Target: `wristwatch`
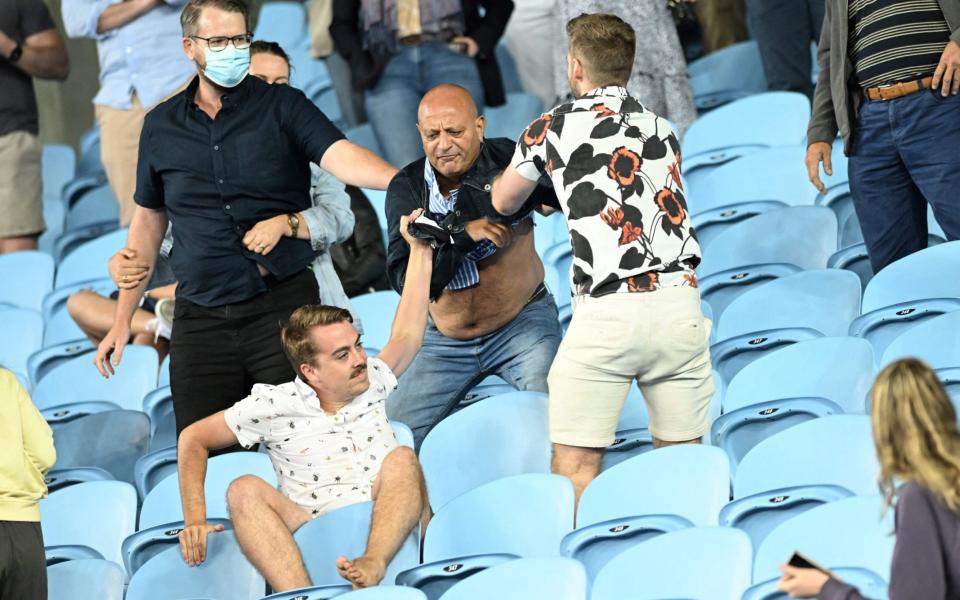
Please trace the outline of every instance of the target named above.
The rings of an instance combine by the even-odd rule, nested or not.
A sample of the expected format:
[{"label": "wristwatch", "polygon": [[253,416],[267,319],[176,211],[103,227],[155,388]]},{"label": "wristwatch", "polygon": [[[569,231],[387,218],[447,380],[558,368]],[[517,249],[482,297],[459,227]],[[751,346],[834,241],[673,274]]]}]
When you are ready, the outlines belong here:
[{"label": "wristwatch", "polygon": [[300,223],[300,220],[298,215],[296,213],[290,214],[287,218],[290,229],[290,236],[296,239]]},{"label": "wristwatch", "polygon": [[8,57],[8,61],[11,63],[15,63],[21,58],[23,51],[22,45],[19,42]]}]

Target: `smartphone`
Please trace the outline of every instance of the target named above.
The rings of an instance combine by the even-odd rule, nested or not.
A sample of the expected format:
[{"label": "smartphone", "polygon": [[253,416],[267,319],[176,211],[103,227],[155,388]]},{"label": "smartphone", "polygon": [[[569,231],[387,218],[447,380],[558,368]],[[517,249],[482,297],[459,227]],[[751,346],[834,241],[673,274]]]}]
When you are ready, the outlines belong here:
[{"label": "smartphone", "polygon": [[792,567],[814,569],[829,575],[833,574],[827,569],[821,566],[798,551],[795,551],[787,563]]}]

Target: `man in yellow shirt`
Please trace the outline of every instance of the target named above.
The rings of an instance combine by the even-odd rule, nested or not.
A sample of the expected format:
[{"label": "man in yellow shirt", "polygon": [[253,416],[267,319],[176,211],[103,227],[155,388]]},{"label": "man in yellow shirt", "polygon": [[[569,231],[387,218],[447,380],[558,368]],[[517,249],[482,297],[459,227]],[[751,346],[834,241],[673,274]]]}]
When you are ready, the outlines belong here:
[{"label": "man in yellow shirt", "polygon": [[38,502],[47,492],[44,476],[56,461],[52,431],[12,372],[0,367],[0,597],[22,600],[47,600],[46,565]]}]

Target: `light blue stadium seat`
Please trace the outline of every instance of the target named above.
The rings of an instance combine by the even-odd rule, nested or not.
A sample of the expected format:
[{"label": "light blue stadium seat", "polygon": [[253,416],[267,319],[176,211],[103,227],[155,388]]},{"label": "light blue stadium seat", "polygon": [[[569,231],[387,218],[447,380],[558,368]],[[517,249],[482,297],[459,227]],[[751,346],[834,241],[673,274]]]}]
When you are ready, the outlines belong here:
[{"label": "light blue stadium seat", "polygon": [[730,528],[706,527],[686,529],[665,534],[627,550],[612,560],[600,571],[593,584],[591,600],[651,600],[667,598],[698,598],[714,600],[739,600],[750,584],[752,552],[749,538],[743,532]]},{"label": "light blue stadium seat", "polygon": [[[267,454],[254,452],[232,452],[209,459],[205,481],[206,514],[208,518],[228,518],[226,499],[227,488],[233,480],[243,475],[253,475],[261,478],[274,487],[277,483],[276,474]],[[180,522],[183,518],[179,492],[179,482],[177,474],[173,474],[159,482],[144,499],[140,514],[139,529],[145,529],[170,523]]]},{"label": "light blue stadium seat", "polygon": [[119,206],[109,185],[102,185],[80,195],[75,201],[67,207],[64,225],[64,231],[69,232],[103,224],[119,223]]},{"label": "light blue stadium seat", "polygon": [[535,227],[534,233],[535,241],[535,247],[538,254],[542,258],[547,250],[552,247],[563,242],[569,243],[567,223],[564,215],[559,211],[546,216],[534,211],[533,216]]},{"label": "light blue stadium seat", "polygon": [[809,182],[805,171],[802,167],[806,148],[798,145],[763,149],[713,169],[700,180],[690,186],[688,196],[688,206],[702,248],[707,249],[715,235],[734,224],[767,211],[790,206],[814,205],[818,191]]},{"label": "light blue stadium seat", "polygon": [[110,277],[107,268],[107,262],[110,257],[126,245],[127,229],[120,229],[83,244],[61,260],[55,279],[55,287],[60,288],[78,283]]},{"label": "light blue stadium seat", "polygon": [[54,428],[54,440],[57,451],[57,468],[96,467],[106,470],[117,480],[134,484],[134,464],[149,448],[149,420],[143,412],[128,410],[111,410],[83,416],[62,424]]},{"label": "light blue stadium seat", "polygon": [[72,147],[64,144],[44,144],[42,152],[42,169],[41,174],[43,185],[44,195],[58,197],[65,184],[74,178],[76,170],[76,156]]},{"label": "light blue stadium seat", "polygon": [[495,52],[495,56],[499,67],[504,87],[504,91],[508,93],[513,92],[523,92],[523,87],[515,61],[505,41],[501,40],[497,45]]},{"label": "light blue stadium seat", "polygon": [[359,315],[363,325],[363,333],[362,338],[364,346],[382,349],[389,340],[394,317],[399,303],[400,296],[392,290],[385,290],[366,293],[352,298],[351,303],[354,312]]},{"label": "light blue stadium seat", "polygon": [[66,424],[84,417],[101,413],[124,410],[113,402],[101,401],[78,401],[66,405],[40,410],[41,414],[56,434],[59,428]]},{"label": "light blue stadium seat", "polygon": [[381,148],[374,133],[370,123],[365,123],[349,129],[345,131],[347,139],[356,144],[364,147],[370,150],[379,156],[383,155]]},{"label": "light blue stadium seat", "polygon": [[46,230],[39,235],[38,242],[38,250],[52,258],[55,254],[56,241],[63,233],[66,212],[65,207],[60,197],[46,193],[43,194],[42,209],[44,222],[46,226]]},{"label": "light blue stadium seat", "polygon": [[779,576],[778,566],[786,562],[794,551],[798,550],[826,568],[841,567],[858,567],[872,571],[885,580],[889,580],[890,567],[895,539],[893,535],[893,510],[888,510],[883,514],[881,497],[877,495],[865,495],[838,500],[812,509],[785,522],[772,531],[758,546],[755,553],[753,573],[754,581],[759,582]]},{"label": "light blue stadium seat", "polygon": [[743,368],[758,358],[778,349],[802,341],[827,336],[844,336],[851,322],[859,315],[861,292],[859,279],[850,272],[831,269],[818,269],[790,274],[753,287],[736,297],[728,306],[719,319],[716,330],[716,342],[711,345],[711,356],[714,366],[728,382]]},{"label": "light blue stadium seat", "polygon": [[[265,597],[261,600],[329,600],[351,592],[353,588],[351,584],[344,584],[342,585],[314,586],[292,590],[285,592],[279,592]],[[385,589],[390,589],[390,586],[384,586]],[[371,589],[380,589],[379,588],[369,588]]]},{"label": "light blue stadium seat", "polygon": [[[125,568],[128,575],[132,576],[145,564],[158,555],[172,547],[179,546],[179,534],[183,531],[183,521],[146,528],[142,528],[124,539],[121,548]],[[233,525],[227,518],[207,518],[206,523],[211,526],[222,525],[225,531],[232,531]]]},{"label": "light blue stadium seat", "polygon": [[123,600],[125,577],[123,570],[120,566],[108,560],[80,559],[55,564],[47,567],[47,578],[48,598],[59,600]]},{"label": "light blue stadium seat", "polygon": [[47,472],[44,479],[49,494],[69,486],[92,481],[112,481],[116,479],[112,474],[102,468],[94,467],[77,467],[73,468],[54,468]]},{"label": "light blue stadium seat", "polygon": [[17,308],[0,306],[0,365],[20,376],[26,378],[28,373],[28,358],[41,347],[43,335],[43,321],[39,311]]},{"label": "light blue stadium seat", "polygon": [[678,445],[652,451],[625,461],[601,473],[583,492],[577,513],[577,529],[566,536],[560,546],[562,554],[578,560],[584,564],[591,579],[610,561],[628,548],[664,533],[698,525],[716,525],[718,512],[728,500],[730,487],[729,466],[726,455],[719,449],[701,445]]},{"label": "light blue stadium seat", "polygon": [[744,155],[767,147],[802,144],[805,137],[810,115],[810,102],[804,95],[793,92],[767,92],[740,99],[703,115],[690,126],[682,141],[685,176],[693,189],[697,183],[696,179],[702,175],[695,172],[718,166]]},{"label": "light blue stadium seat", "polygon": [[496,395],[513,392],[516,389],[497,375],[490,375],[471,388],[464,398],[463,403],[468,404]]},{"label": "light blue stadium seat", "polygon": [[519,559],[503,563],[467,578],[453,587],[442,596],[442,600],[530,600],[536,598],[555,600],[587,600],[587,587],[586,576],[582,565],[571,559],[555,557],[540,557]]},{"label": "light blue stadium seat", "polygon": [[51,494],[40,502],[41,520],[45,545],[48,555],[55,554],[59,546],[85,546],[93,550],[103,558],[122,566],[121,541],[134,530],[137,516],[137,504],[136,491],[132,485],[118,481],[93,481],[70,486]]},{"label": "light blue stadium seat", "polygon": [[747,532],[756,545],[781,523],[816,506],[847,497],[855,493],[873,493],[876,489],[877,465],[868,415],[838,415],[813,419],[779,432],[760,442],[749,451],[738,466],[734,480],[734,500],[722,509],[719,519],[720,524],[740,528]]},{"label": "light blue stadium seat", "polygon": [[339,127],[344,127],[344,116],[337,97],[336,92],[332,86],[316,87],[310,98],[313,102],[324,114],[329,120]]},{"label": "light blue stadium seat", "polygon": [[[843,269],[856,273],[861,281],[862,287],[866,288],[874,274],[865,243],[863,241],[840,249],[832,255],[828,261],[828,268]],[[945,238],[932,234],[927,235],[927,247],[932,247],[944,243]],[[852,229],[851,219],[847,221],[847,229]],[[859,223],[855,231],[859,232]]]},{"label": "light blue stadium seat", "polygon": [[309,46],[304,46],[297,48],[286,48],[291,66],[291,85],[303,91],[307,98],[314,99],[331,86],[331,80],[325,62],[321,59],[314,59],[310,54]]},{"label": "light blue stadium seat", "polygon": [[[425,600],[425,596],[415,589],[396,586],[381,585],[373,588],[367,588],[351,592],[339,597],[344,600]],[[309,600],[313,600],[312,595]]]},{"label": "light blue stadium seat", "polygon": [[398,421],[390,421],[391,425],[394,431],[395,437],[399,445],[414,449],[415,445],[413,433],[411,429],[406,425]]},{"label": "light blue stadium seat", "polygon": [[[52,254],[58,264],[66,257],[82,245],[119,229],[119,221],[104,221],[99,223],[68,231],[64,231],[53,240],[52,248]],[[65,207],[64,209],[64,222],[65,220]],[[99,186],[103,182],[98,182]]]},{"label": "light blue stadium seat", "polygon": [[6,305],[38,311],[41,309],[44,296],[52,290],[54,278],[54,261],[48,254],[38,251],[20,251],[0,255],[0,279],[5,283],[0,289],[0,306]]},{"label": "light blue stadium seat", "polygon": [[150,449],[154,451],[176,445],[177,436],[175,418],[173,406],[172,393],[169,385],[164,385],[148,392],[143,398],[142,409],[150,419],[151,434]]},{"label": "light blue stadium seat", "polygon": [[158,387],[170,385],[170,376],[169,371],[170,355],[168,354],[161,363],[158,375]]},{"label": "light blue stadium seat", "polygon": [[712,306],[715,318],[722,323],[722,313],[735,298],[748,289],[764,282],[805,269],[821,269],[826,267],[828,258],[836,248],[837,224],[835,215],[828,208],[809,206],[801,206],[768,211],[726,228],[715,237],[697,270],[702,298]]},{"label": "light blue stadium seat", "polygon": [[[311,582],[315,585],[328,585],[339,584],[344,581],[337,571],[335,563],[338,556],[357,557],[364,553],[370,528],[373,502],[360,502],[320,515],[300,527],[293,535],[299,548]],[[397,574],[418,564],[420,553],[420,527],[414,527],[387,568],[382,584],[392,585]]]},{"label": "light blue stadium seat", "polygon": [[542,255],[545,271],[544,282],[553,295],[558,308],[558,316],[562,329],[566,330],[572,318],[571,271],[573,260],[571,247],[569,240],[561,240],[546,250]]},{"label": "light blue stadium seat", "polygon": [[878,357],[882,356],[888,344],[904,331],[938,315],[960,309],[960,278],[944,275],[960,272],[960,241],[953,241],[925,249],[903,258],[887,266],[870,281],[863,294],[862,315],[850,325],[849,334],[867,339],[873,346]]},{"label": "light blue stadium seat", "polygon": [[108,278],[75,284],[54,290],[45,296],[41,311],[44,317],[45,328],[44,333],[44,348],[70,343],[89,344],[88,338],[76,324],[67,310],[67,301],[71,295],[82,289],[88,289],[104,296],[108,296],[117,289],[114,283]]},{"label": "light blue stadium seat", "polygon": [[179,546],[172,547],[162,552],[146,563],[131,577],[125,600],[161,600],[201,598],[215,600],[257,600],[263,596],[265,589],[265,580],[243,555],[232,531],[225,531],[209,535],[207,539],[206,560],[198,566],[191,567],[184,562]]},{"label": "light blue stadium seat", "polygon": [[30,380],[34,385],[54,368],[59,365],[81,355],[90,355],[92,365],[92,353],[97,348],[87,339],[82,339],[42,348],[30,355],[27,360],[27,373]]},{"label": "light blue stadium seat", "polygon": [[[572,484],[568,478],[550,474],[537,473],[514,476],[491,482],[461,495],[448,503],[431,519],[423,550],[423,564],[400,574],[396,583],[421,589],[430,598],[438,598],[457,582],[481,570],[478,566],[486,558],[485,566],[502,563],[506,554],[516,557],[556,556],[562,538],[573,526],[574,497]],[[466,561],[471,568],[462,568]]]},{"label": "light blue stadium seat", "polygon": [[364,188],[361,190],[370,202],[376,212],[379,223],[383,232],[384,243],[388,243],[388,222],[386,214],[386,208],[387,196],[385,190],[375,190]]},{"label": "light blue stadium seat", "polygon": [[143,396],[155,387],[158,359],[156,350],[151,346],[128,345],[123,352],[122,361],[114,375],[106,379],[96,370],[89,355],[78,356],[64,362],[51,369],[33,388],[33,402],[42,410],[90,400],[113,402],[121,408],[140,411]]},{"label": "light blue stadium seat", "polygon": [[76,173],[77,177],[86,176],[101,176],[105,178],[105,170],[102,163],[101,152],[101,142],[99,128],[95,126],[81,135],[80,144],[80,155],[77,162]]},{"label": "light blue stadium seat", "polygon": [[261,8],[254,34],[255,39],[276,42],[288,51],[292,49],[306,47],[309,43],[307,27],[307,15],[303,4],[297,2],[277,1],[263,4]]},{"label": "light blue stadium seat", "polygon": [[[832,573],[846,583],[855,587],[863,598],[887,598],[887,586],[885,581],[878,575],[870,570],[856,567],[846,568],[842,567],[830,569]],[[778,590],[778,584],[781,578],[777,577],[751,586],[744,594],[742,600],[789,600],[789,596],[785,593]]]},{"label": "light blue stadium seat", "polygon": [[550,446],[547,428],[547,396],[541,393],[517,391],[507,394],[491,397],[466,407],[443,420],[428,433],[421,446],[419,458],[426,479],[431,505],[436,511],[460,494],[500,478],[526,473],[550,473]]},{"label": "light blue stadium seat", "polygon": [[483,110],[486,121],[485,137],[489,139],[502,137],[515,141],[519,139],[528,125],[542,114],[544,109],[542,100],[537,96],[520,91],[507,93],[506,104],[496,107],[489,107]]},{"label": "light blue stadium seat", "polygon": [[873,348],[864,339],[848,337],[825,337],[800,342],[764,355],[742,369],[730,383],[726,391],[723,402],[723,413],[730,413],[771,399],[795,397],[820,397],[833,401],[847,413],[864,413],[866,398],[873,381],[874,359]]},{"label": "light blue stadium seat", "polygon": [[756,41],[751,40],[722,48],[692,62],[687,66],[696,108],[702,113],[743,97],[766,92],[768,88],[762,65],[760,53]]},{"label": "light blue stadium seat", "polygon": [[152,450],[139,458],[134,466],[134,482],[141,499],[145,498],[158,483],[170,475],[177,473],[177,449],[175,444],[170,446]]}]

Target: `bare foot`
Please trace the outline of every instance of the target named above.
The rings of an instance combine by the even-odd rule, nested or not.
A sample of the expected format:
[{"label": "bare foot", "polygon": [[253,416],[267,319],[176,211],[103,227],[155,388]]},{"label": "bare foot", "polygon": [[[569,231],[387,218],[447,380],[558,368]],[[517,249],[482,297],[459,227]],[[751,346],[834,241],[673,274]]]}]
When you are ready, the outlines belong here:
[{"label": "bare foot", "polygon": [[385,575],[386,566],[386,562],[372,557],[362,556],[351,561],[343,556],[337,558],[336,564],[339,574],[345,579],[351,582],[355,589],[370,587],[378,585]]}]

